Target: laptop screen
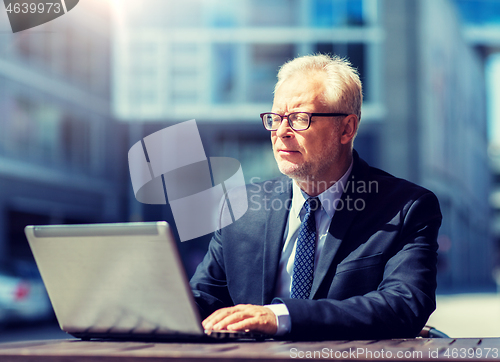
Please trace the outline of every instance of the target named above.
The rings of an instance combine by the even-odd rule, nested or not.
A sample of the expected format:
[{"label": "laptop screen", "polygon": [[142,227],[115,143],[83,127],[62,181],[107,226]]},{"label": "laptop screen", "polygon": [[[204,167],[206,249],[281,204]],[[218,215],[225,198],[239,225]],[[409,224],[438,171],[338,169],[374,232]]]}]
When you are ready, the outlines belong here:
[{"label": "laptop screen", "polygon": [[199,316],[178,252],[174,238],[167,222],[145,223],[27,226],[25,232],[51,301],[61,329],[72,334],[110,334],[203,335]]}]

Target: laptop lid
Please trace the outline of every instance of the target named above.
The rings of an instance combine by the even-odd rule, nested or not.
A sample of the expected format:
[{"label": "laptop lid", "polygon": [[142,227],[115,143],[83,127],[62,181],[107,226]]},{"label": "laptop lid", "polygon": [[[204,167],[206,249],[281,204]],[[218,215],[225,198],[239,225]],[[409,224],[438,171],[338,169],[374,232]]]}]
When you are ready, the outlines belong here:
[{"label": "laptop lid", "polygon": [[95,337],[127,335],[132,336],[202,336],[203,332],[200,319],[170,227],[166,222],[145,223],[27,226],[25,232],[52,304],[61,329],[76,336]]}]

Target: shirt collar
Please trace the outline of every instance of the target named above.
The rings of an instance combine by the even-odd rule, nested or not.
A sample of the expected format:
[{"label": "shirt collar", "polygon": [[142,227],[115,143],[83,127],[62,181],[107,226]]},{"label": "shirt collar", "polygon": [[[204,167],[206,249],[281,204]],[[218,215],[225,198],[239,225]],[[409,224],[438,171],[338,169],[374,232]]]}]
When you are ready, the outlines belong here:
[{"label": "shirt collar", "polygon": [[[336,205],[340,199],[343,193],[344,187],[352,170],[353,164],[352,160],[348,169],[340,179],[329,188],[319,195],[317,196],[321,202],[321,208],[327,213],[330,218],[332,218],[334,214]],[[292,204],[290,212],[298,218],[305,202],[310,196],[300,189],[300,188],[294,180],[293,183],[293,189]]]}]

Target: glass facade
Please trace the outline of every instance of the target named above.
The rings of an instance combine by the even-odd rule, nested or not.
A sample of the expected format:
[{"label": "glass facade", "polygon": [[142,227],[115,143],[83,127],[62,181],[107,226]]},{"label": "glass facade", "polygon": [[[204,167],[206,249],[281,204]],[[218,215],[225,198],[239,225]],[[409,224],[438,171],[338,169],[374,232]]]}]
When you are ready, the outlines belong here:
[{"label": "glass facade", "polygon": [[0,28],[6,29],[0,33],[0,161],[0,263],[9,259],[30,259],[31,255],[23,231],[28,223],[75,223],[125,220],[126,210],[120,209],[120,197],[124,197],[120,182],[125,165],[119,160],[126,160],[127,139],[123,128],[115,123],[111,114],[110,61],[111,57],[110,18],[109,4],[101,1],[91,0],[77,6],[79,17],[66,15],[36,28],[14,33],[6,30],[9,26],[7,17],[0,19]]},{"label": "glass facade", "polygon": [[[359,70],[365,85],[365,100],[364,121],[380,121],[380,112],[372,111],[381,107],[380,93],[381,89],[380,70],[376,65],[380,63],[380,49],[383,37],[378,15],[378,2],[373,0],[328,0],[230,1],[226,0],[177,2],[165,0],[153,7],[140,7],[130,4],[123,7],[123,21],[116,26],[117,45],[114,66],[115,89],[114,110],[118,118],[129,120],[156,121],[178,121],[186,117],[195,118],[200,122],[225,121],[256,122],[259,112],[270,107],[277,72],[280,65],[299,55],[321,52],[347,57]],[[159,13],[172,20],[172,13],[176,14],[175,21],[156,22]],[[141,24],[137,12],[145,21]],[[236,120],[233,113],[238,113]]]},{"label": "glass facade", "polygon": [[339,26],[364,26],[366,21],[363,11],[363,0],[338,0],[334,1],[324,0],[313,0],[310,5],[312,14],[309,25],[312,27],[327,28]]},{"label": "glass facade", "polygon": [[461,16],[464,21],[469,24],[480,25],[498,25],[500,22],[500,2],[493,0],[453,0],[458,7]]}]

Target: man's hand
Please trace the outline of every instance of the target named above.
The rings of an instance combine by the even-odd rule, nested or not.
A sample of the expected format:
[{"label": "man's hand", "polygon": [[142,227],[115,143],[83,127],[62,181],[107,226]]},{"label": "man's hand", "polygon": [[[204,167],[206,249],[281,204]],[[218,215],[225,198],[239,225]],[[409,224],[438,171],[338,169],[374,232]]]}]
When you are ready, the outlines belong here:
[{"label": "man's hand", "polygon": [[254,305],[245,305],[241,304],[233,307],[223,308],[218,310],[213,313],[202,322],[204,329],[209,330],[223,330],[242,331],[249,330],[253,332],[258,332],[273,335],[277,332],[276,316],[270,308]]}]

